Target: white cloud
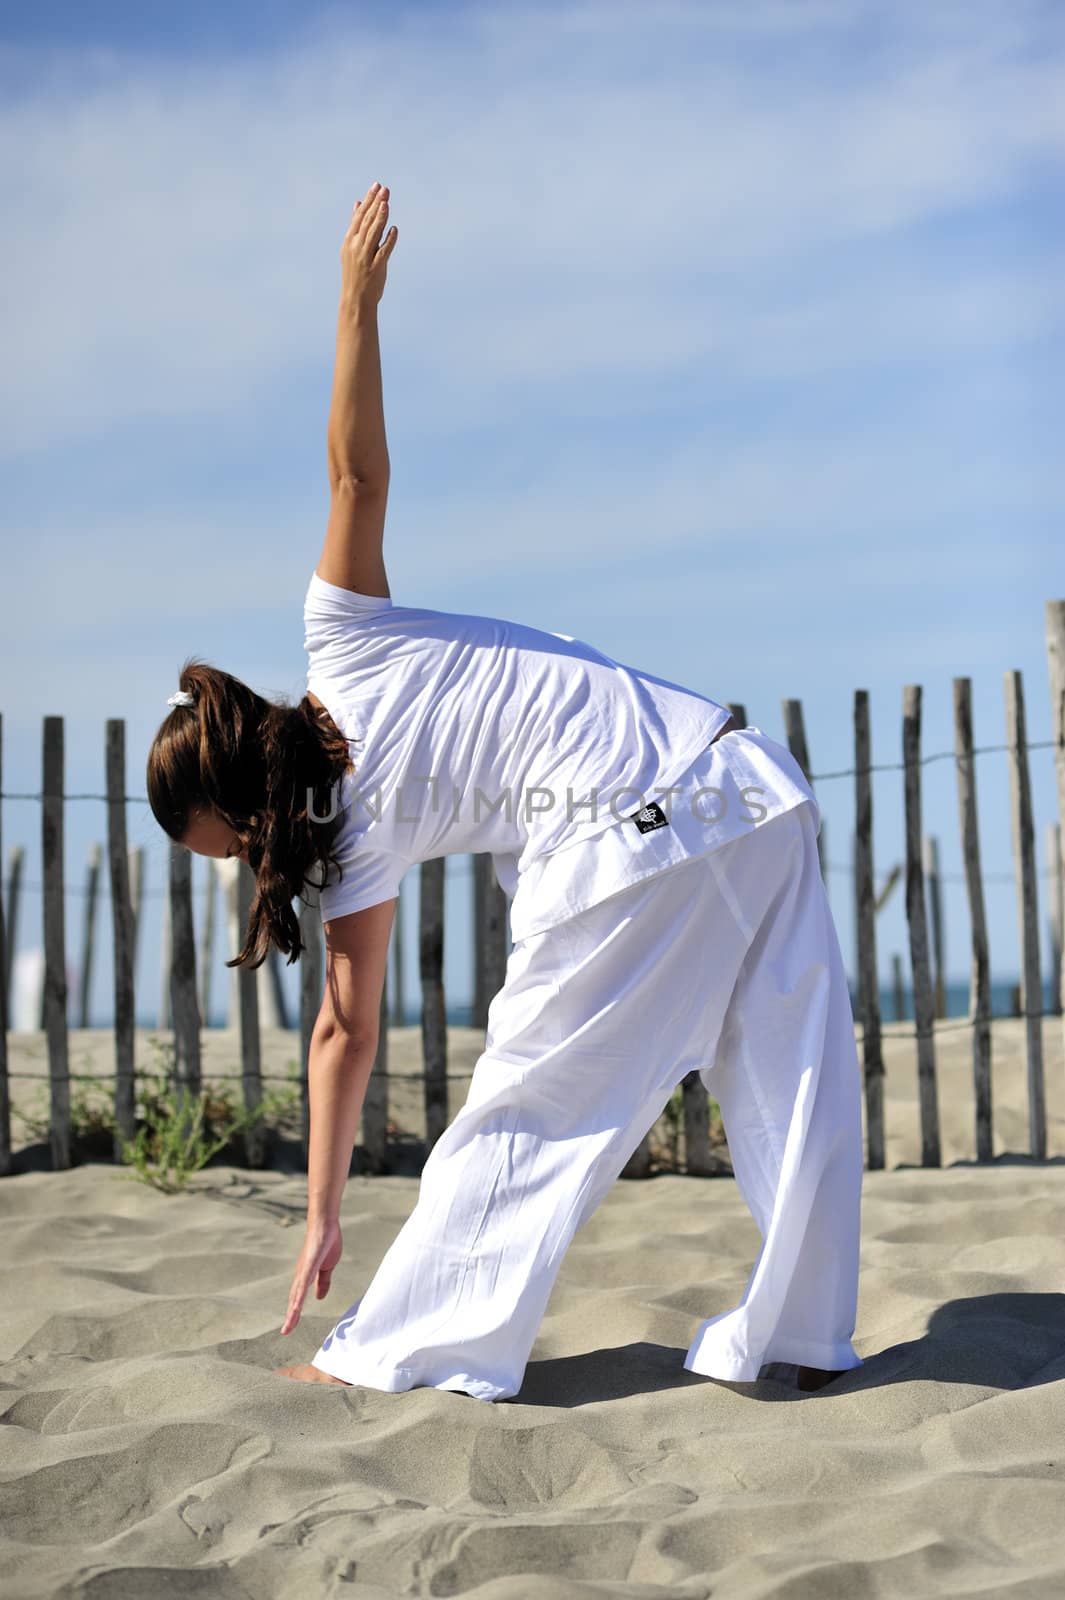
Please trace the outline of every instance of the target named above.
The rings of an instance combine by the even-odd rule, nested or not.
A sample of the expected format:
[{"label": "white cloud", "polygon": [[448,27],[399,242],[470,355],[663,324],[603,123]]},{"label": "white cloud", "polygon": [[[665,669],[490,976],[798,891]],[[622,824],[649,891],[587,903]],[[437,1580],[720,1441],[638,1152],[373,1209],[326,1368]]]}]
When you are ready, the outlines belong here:
[{"label": "white cloud", "polygon": [[339,245],[352,200],[378,175],[392,185],[400,235],[381,323],[388,351],[408,376],[403,402],[420,425],[455,427],[544,402],[520,386],[618,379],[605,404],[641,409],[646,379],[694,368],[767,377],[957,349],[1061,325],[1060,269],[965,269],[930,252],[920,268],[873,264],[853,253],[1005,195],[1065,147],[1065,74],[1052,23],[1041,10],[969,7],[893,7],[889,29],[876,6],[760,4],[658,8],[597,6],[419,13],[379,28],[336,15],[286,53],[208,64],[106,54],[55,58],[0,115],[8,178],[0,191],[12,240],[0,334],[9,357],[0,449],[19,452],[101,434],[125,417],[253,414],[260,386],[330,361]]},{"label": "white cloud", "polygon": [[[1062,491],[1038,360],[1063,323],[1060,228],[1031,198],[1058,181],[1065,138],[1065,10],[1036,0],[744,0],[569,3],[335,11],[291,45],[211,62],[105,51],[2,52],[7,97],[0,109],[0,196],[6,227],[0,448],[23,490],[4,530],[5,775],[8,789],[38,786],[41,714],[66,716],[69,787],[101,785],[104,718],[127,717],[129,790],[142,792],[144,755],[183,654],[200,652],[270,694],[302,689],[300,599],[324,532],[325,490],[300,494],[307,430],[286,384],[328,395],[340,240],[353,200],[378,176],[392,185],[400,239],[382,312],[386,402],[395,466],[386,546],[395,595],[421,603],[514,615],[590,639],[626,659],[719,696],[743,695],[772,732],[783,694],[802,694],[818,769],[848,766],[853,684],[874,695],[878,748],[895,758],[901,683],[927,682],[928,737],[949,748],[949,676],[973,671],[981,725],[999,741],[1002,670],[1025,668],[1031,734],[1046,725],[1041,609]],[[206,419],[250,458],[265,413],[263,448],[294,466],[283,500],[197,456],[196,428]],[[1008,839],[1004,757],[986,775],[987,839]],[[125,458],[170,451],[162,487],[145,494]],[[103,825],[89,802],[69,814],[68,861]],[[64,450],[91,445],[102,471],[87,490],[65,469]],[[9,805],[4,832],[38,850],[37,808]],[[849,779],[827,785],[838,856],[845,857]],[[131,836],[163,851],[151,813],[131,807]],[[879,831],[898,798],[894,774],[882,775]],[[424,460],[447,463],[447,483],[427,483]],[[1053,782],[1045,765],[1040,817],[1052,814]],[[943,801],[944,838],[956,827],[952,793]]]},{"label": "white cloud", "polygon": [[[605,552],[617,564],[653,548],[657,561],[693,561],[711,552],[720,567],[754,596],[766,580],[766,549],[773,547],[773,568],[800,576],[802,566],[836,551],[851,560],[862,583],[891,582],[909,556],[920,556],[924,577],[948,581],[958,556],[948,545],[927,546],[927,530],[967,525],[998,512],[1006,525],[1023,493],[1023,510],[1054,515],[1061,488],[1050,465],[1044,478],[1012,479],[995,459],[977,454],[956,471],[945,469],[939,441],[923,429],[920,398],[914,400],[911,430],[849,426],[827,441],[816,418],[736,442],[710,426],[657,449],[652,458],[617,461],[608,447],[558,443],[544,458],[542,472],[519,493],[476,478],[443,491],[393,484],[386,530],[386,553],[395,591],[417,592],[422,604],[435,587],[474,567],[480,579],[566,569],[573,574],[600,568]],[[194,622],[206,629],[274,613],[294,615],[321,549],[327,504],[325,492],[290,513],[253,508],[229,515],[172,511],[116,516],[97,510],[79,526],[12,530],[16,546],[35,552],[8,572],[8,646],[33,645],[43,618],[68,639],[136,625],[150,607],[164,608],[168,626]],[[968,551],[967,574],[1021,574],[1025,548],[991,540]]]}]

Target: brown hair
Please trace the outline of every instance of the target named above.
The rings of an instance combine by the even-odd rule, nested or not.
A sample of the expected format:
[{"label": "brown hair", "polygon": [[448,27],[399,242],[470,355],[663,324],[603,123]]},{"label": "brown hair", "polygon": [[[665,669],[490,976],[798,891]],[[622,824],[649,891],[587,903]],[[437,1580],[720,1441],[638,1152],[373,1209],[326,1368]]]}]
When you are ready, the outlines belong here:
[{"label": "brown hair", "polygon": [[[196,658],[188,658],[180,672],[179,687],[193,697],[193,704],[175,706],[157,731],[147,758],[147,793],[153,816],[171,839],[181,842],[196,812],[216,813],[237,835],[257,880],[243,948],[226,966],[262,966],[271,942],[294,963],[304,948],[291,899],[302,894],[307,883],[321,884],[323,875],[308,876],[316,863],[338,865],[331,849],[344,819],[342,809],[329,792],[353,766],[345,739],[327,713],[318,711],[306,695],[297,706],[265,699],[235,677]],[[315,821],[308,814],[308,790],[315,817],[337,812],[329,821]]]}]

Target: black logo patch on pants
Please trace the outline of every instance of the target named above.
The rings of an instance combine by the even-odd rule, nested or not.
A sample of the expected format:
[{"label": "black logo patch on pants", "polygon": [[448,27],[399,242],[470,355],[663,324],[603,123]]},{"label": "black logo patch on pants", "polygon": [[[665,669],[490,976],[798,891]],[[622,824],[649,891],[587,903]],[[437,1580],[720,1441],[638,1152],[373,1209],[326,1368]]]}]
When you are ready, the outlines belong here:
[{"label": "black logo patch on pants", "polygon": [[669,825],[669,818],[658,804],[653,802],[630,815],[627,820],[632,820],[640,832],[645,833]]}]

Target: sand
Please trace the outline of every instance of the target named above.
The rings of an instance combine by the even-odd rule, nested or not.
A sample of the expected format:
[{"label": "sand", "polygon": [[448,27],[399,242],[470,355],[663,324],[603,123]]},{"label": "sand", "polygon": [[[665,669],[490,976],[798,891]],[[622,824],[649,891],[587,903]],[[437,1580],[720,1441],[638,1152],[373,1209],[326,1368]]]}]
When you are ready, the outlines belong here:
[{"label": "sand", "polygon": [[[1040,1596],[1065,1593],[1065,1096],[1061,1018],[1044,1021],[1049,1156],[1030,1160],[1023,1023],[994,1023],[995,1163],[975,1165],[969,1029],[941,1023],[936,1039],[944,1168],[921,1169],[915,1046],[906,1025],[887,1028],[888,1169],[865,1174],[861,1289],[855,1343],[866,1364],[815,1395],[798,1392],[790,1368],[745,1385],[685,1373],[682,1356],[701,1319],[738,1303],[758,1248],[758,1234],[731,1177],[621,1180],[576,1237],[563,1263],[519,1397],[490,1404],[426,1388],[399,1394],[284,1379],[271,1368],[305,1360],[364,1286],[416,1200],[417,1177],[351,1177],[343,1203],[344,1255],[328,1301],[309,1301],[293,1335],[279,1335],[302,1231],[305,1180],[297,1174],[207,1167],[182,1195],[165,1195],[96,1160],[62,1173],[28,1169],[0,1181],[0,1589],[6,1600],[34,1597],[366,1597],[477,1595],[480,1600],[575,1600],[576,1596],[677,1597]],[[108,1070],[109,1035],[74,1034],[71,1067]],[[396,1123],[419,1132],[419,1086],[393,1084]],[[13,1069],[41,1070],[41,1037],[12,1035]],[[394,1070],[417,1068],[417,1031],[392,1034]],[[291,1035],[268,1038],[264,1064],[280,1072],[297,1051]],[[210,1072],[235,1063],[233,1036],[207,1035]],[[472,1064],[478,1036],[454,1029],[452,1067]]]}]

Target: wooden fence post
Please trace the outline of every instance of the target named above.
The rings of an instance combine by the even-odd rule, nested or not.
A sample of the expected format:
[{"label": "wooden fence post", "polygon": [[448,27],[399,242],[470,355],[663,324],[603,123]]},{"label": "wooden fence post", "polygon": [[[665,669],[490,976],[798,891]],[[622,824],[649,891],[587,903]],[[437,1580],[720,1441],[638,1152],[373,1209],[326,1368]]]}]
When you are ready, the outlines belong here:
[{"label": "wooden fence post", "polygon": [[9,858],[5,927],[5,942],[6,948],[4,965],[0,969],[0,981],[4,987],[9,1024],[13,1024],[13,973],[17,942],[18,915],[24,856],[24,847],[16,846],[11,849]]},{"label": "wooden fence post", "polygon": [[[223,917],[226,941],[234,956],[241,947],[243,942],[240,912],[240,894],[238,884],[239,861],[235,856],[218,860],[217,868],[223,895]],[[228,967],[229,979],[229,991],[226,998],[226,1028],[239,1028],[241,1013],[241,988],[240,969]]]},{"label": "wooden fence post", "polygon": [[858,992],[863,1028],[863,1064],[866,1110],[868,1169],[882,1170],[885,1164],[884,1079],[876,936],[875,880],[873,838],[873,814],[870,751],[869,693],[865,690],[854,691],[854,724],[856,821],[855,834],[855,893],[856,899]]},{"label": "wooden fence post", "polygon": [[473,856],[473,888],[475,907],[475,948],[474,952],[475,992],[473,1026],[485,1030],[491,1001],[504,983],[507,957],[507,905],[506,896],[495,875],[490,853],[478,853]]},{"label": "wooden fence post", "polygon": [[397,898],[392,936],[393,971],[391,1017],[392,1025],[398,1027],[404,1025],[405,1016],[404,1007],[404,993],[403,906],[403,897],[401,892]]},{"label": "wooden fence post", "polygon": [[[262,1103],[261,1049],[258,1007],[258,969],[245,965],[232,969],[237,975],[239,1006],[243,1101],[246,1109],[252,1110]],[[255,888],[255,878],[250,866],[233,856],[236,866],[236,923],[237,943],[231,955],[236,956],[246,939],[250,909]],[[243,1134],[246,1164],[253,1169],[264,1167],[266,1147],[265,1130],[260,1120],[245,1128]]]},{"label": "wooden fence post", "polygon": [[78,1026],[83,1029],[89,1028],[90,997],[97,895],[102,855],[101,845],[94,843],[90,849],[87,875],[83,927],[82,959],[79,977],[79,1015]]},{"label": "wooden fence post", "polygon": [[270,998],[270,1008],[268,1012],[269,1025],[284,1030],[289,1028],[288,1011],[282,977],[280,951],[271,943],[264,965]]},{"label": "wooden fence post", "polygon": [[198,1097],[202,1089],[200,1035],[200,1018],[197,999],[191,869],[192,860],[190,852],[175,841],[169,841],[169,899],[171,930],[170,1010],[173,1021],[174,1041],[174,1087],[184,1087],[191,1097]]},{"label": "wooden fence post", "polygon": [[388,995],[387,962],[379,1005],[377,1046],[373,1065],[364,1096],[361,1116],[363,1161],[361,1170],[380,1175],[388,1171],[387,1135],[389,1094],[388,1085],[388,1028],[387,1023]]},{"label": "wooden fence post", "polygon": [[[801,700],[796,699],[784,699],[782,703],[787,745],[791,753],[798,763],[811,788],[810,769]],[[820,870],[827,889],[828,885],[827,875],[826,831],[823,825],[817,839]]]},{"label": "wooden fence post", "polygon": [[[12,1159],[10,1083],[8,1063],[9,996],[8,975],[10,964],[2,893],[0,896],[0,1178],[11,1173]],[[2,714],[0,714],[0,795],[3,791],[3,765]],[[2,801],[0,801],[0,864],[3,860],[2,837]]]},{"label": "wooden fence post", "polygon": [[908,684],[904,689],[903,734],[906,834],[906,912],[909,934],[918,1061],[918,1080],[922,1143],[922,1166],[941,1166],[941,1154],[935,1062],[933,997],[929,968],[928,940],[921,853],[921,777],[920,770],[921,686]]},{"label": "wooden fence post", "polygon": [[1063,930],[1065,923],[1061,829],[1060,823],[1047,823],[1045,834],[1050,907],[1048,919],[1051,970],[1049,987],[1050,1011],[1060,1016],[1062,1010],[1061,966]]},{"label": "wooden fence post", "polygon": [[[252,971],[257,988],[256,1016],[258,1029],[284,1027],[288,1025],[276,948],[271,946],[262,965]],[[241,876],[235,869],[236,857],[216,858],[216,866],[223,888],[226,927],[234,955],[242,947],[246,935],[248,914],[255,889],[255,879],[252,873],[247,892],[247,905],[242,913],[238,882]],[[227,998],[226,1027],[238,1026],[241,1013],[241,980],[239,970],[231,967],[229,993]]]},{"label": "wooden fence post", "polygon": [[132,1141],[135,1136],[135,1011],[134,960],[135,920],[130,880],[131,855],[127,848],[125,784],[125,720],[107,719],[105,737],[105,759],[108,824],[108,843],[114,960],[115,1120],[114,1157],[120,1162],[122,1140]]},{"label": "wooden fence post", "polygon": [[904,1020],[905,1014],[904,985],[901,955],[893,952],[892,961],[894,1016],[896,1021]]},{"label": "wooden fence post", "polygon": [[692,1176],[710,1176],[719,1170],[711,1151],[709,1140],[709,1096],[698,1069],[687,1072],[682,1080],[682,1100],[685,1146],[685,1174]]},{"label": "wooden fence post", "polygon": [[991,994],[989,947],[981,867],[973,745],[971,697],[971,679],[957,676],[953,681],[956,770],[959,814],[972,940],[969,1019],[972,1025],[972,1061],[977,1161],[986,1162],[993,1160],[993,1105],[991,1063]]},{"label": "wooden fence post", "polygon": [[[851,998],[853,1018],[855,1024],[864,1028],[864,1003],[860,972],[859,896],[858,843],[858,834],[856,828],[850,835],[851,852],[850,873],[850,901],[851,905],[855,978]],[[848,977],[848,988],[852,987]]]},{"label": "wooden fence post", "polygon": [[146,851],[144,846],[136,846],[128,851],[128,872],[129,894],[132,917],[131,968],[135,984],[140,931],[142,924],[142,919],[146,872]]},{"label": "wooden fence post", "polygon": [[944,945],[938,850],[938,841],[934,836],[925,835],[923,841],[923,861],[928,893],[929,909],[932,933],[932,947],[934,963],[934,1016],[942,1019],[946,1014],[944,962]]},{"label": "wooden fence post", "polygon": [[471,918],[473,938],[473,983],[470,1020],[473,1027],[482,1029],[486,1027],[487,1015],[487,1002],[485,998],[485,983],[482,957],[484,944],[483,929],[485,907],[481,884],[483,873],[483,854],[475,853],[468,857],[471,867]]},{"label": "wooden fence post", "polygon": [[301,1143],[305,1168],[309,1165],[310,1108],[308,1074],[311,1038],[323,997],[323,957],[321,917],[318,884],[312,883],[306,886],[299,914],[301,937],[305,948],[300,961],[301,1129]]},{"label": "wooden fence post", "polygon": [[42,837],[43,889],[43,929],[45,958],[44,1017],[48,1046],[51,1100],[50,1139],[53,1170],[64,1170],[71,1166],[71,1116],[67,1020],[68,985],[66,975],[63,864],[64,718],[46,715],[43,727]]},{"label": "wooden fence post", "polygon": [[172,916],[169,866],[164,876],[160,947],[160,993],[157,1029],[163,1031],[171,1028],[171,980],[172,958]]},{"label": "wooden fence post", "polygon": [[258,988],[258,1011],[260,1032],[264,1029],[274,1030],[281,1025],[277,1006],[277,993],[271,969],[271,955],[268,950],[265,960],[256,970],[256,977]]},{"label": "wooden fence post", "polygon": [[204,857],[206,873],[203,902],[203,935],[200,954],[199,1000],[202,1026],[206,1028],[210,1026],[210,998],[215,950],[216,905],[218,882],[217,863],[214,857]]},{"label": "wooden fence post", "polygon": [[[1065,599],[1047,601],[1045,609],[1046,641],[1051,707],[1051,725],[1054,748],[1059,827],[1065,828]],[[1058,992],[1065,998],[1065,930],[1063,930],[1058,973]]]},{"label": "wooden fence post", "polygon": [[439,857],[421,862],[419,870],[419,962],[422,1003],[421,1011],[426,1127],[426,1154],[430,1152],[448,1124],[447,1041],[446,1009],[443,974],[445,884],[445,858]]},{"label": "wooden fence post", "polygon": [[1011,831],[1017,881],[1021,968],[1022,1006],[1026,1022],[1030,1155],[1042,1161],[1046,1156],[1046,1124],[1042,1034],[1043,1001],[1040,974],[1037,895],[1034,849],[1034,838],[1022,673],[1013,669],[1004,674],[1006,706],[1007,741],[1010,749]]}]

